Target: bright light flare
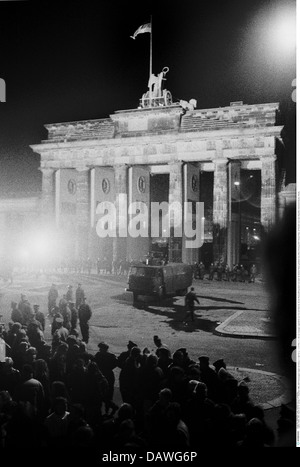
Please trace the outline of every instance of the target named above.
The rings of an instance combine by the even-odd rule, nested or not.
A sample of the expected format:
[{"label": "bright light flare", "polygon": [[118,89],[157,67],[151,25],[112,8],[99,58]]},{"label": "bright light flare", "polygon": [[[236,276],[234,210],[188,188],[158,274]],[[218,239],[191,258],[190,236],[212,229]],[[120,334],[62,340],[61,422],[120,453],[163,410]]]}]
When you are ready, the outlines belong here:
[{"label": "bright light flare", "polygon": [[287,12],[286,13],[282,13],[276,17],[270,26],[270,38],[271,42],[276,49],[284,53],[294,52],[296,45],[296,19],[294,15]]},{"label": "bright light flare", "polygon": [[34,254],[35,252],[35,256],[40,257],[48,257],[51,255],[52,245],[51,239],[46,235],[42,233],[38,235],[33,239],[32,248]]},{"label": "bright light flare", "polygon": [[29,251],[27,249],[21,248],[18,252],[17,257],[18,255],[18,258],[22,261],[27,261],[29,259],[30,255]]},{"label": "bright light flare", "polygon": [[19,261],[29,263],[41,263],[43,264],[50,263],[56,260],[60,253],[61,243],[61,239],[58,235],[57,232],[53,232],[40,230],[41,231],[34,231],[28,232],[26,238],[23,238],[23,242],[19,246],[17,254]]}]

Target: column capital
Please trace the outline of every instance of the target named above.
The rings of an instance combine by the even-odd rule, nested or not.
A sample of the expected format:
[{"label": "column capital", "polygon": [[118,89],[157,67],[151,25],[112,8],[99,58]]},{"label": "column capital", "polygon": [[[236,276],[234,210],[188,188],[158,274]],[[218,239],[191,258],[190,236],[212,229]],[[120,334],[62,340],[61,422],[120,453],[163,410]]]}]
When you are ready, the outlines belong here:
[{"label": "column capital", "polygon": [[76,171],[80,173],[85,172],[90,170],[90,167],[86,166],[82,166],[74,168],[76,169]]},{"label": "column capital", "polygon": [[221,157],[213,159],[213,161],[211,161],[215,164],[213,165],[219,165],[223,164],[223,165],[228,163],[230,161],[226,158],[222,157],[222,158]]},{"label": "column capital", "polygon": [[172,172],[172,168],[174,172],[179,171],[181,171],[183,166],[183,162],[181,161],[176,161],[174,162],[168,162],[168,166],[170,167],[170,173]]},{"label": "column capital", "polygon": [[39,167],[38,170],[40,171],[45,175],[49,175],[53,174],[56,169],[52,168],[44,167]]},{"label": "column capital", "polygon": [[128,168],[128,166],[124,164],[125,165],[114,165],[113,167],[115,175],[116,177],[119,174],[126,173]]},{"label": "column capital", "polygon": [[127,164],[117,164],[113,166],[114,171],[116,175],[119,173],[126,172],[129,167]]},{"label": "column capital", "polygon": [[277,160],[277,156],[276,154],[272,154],[270,155],[263,155],[260,157],[260,161],[263,163],[274,162]]}]

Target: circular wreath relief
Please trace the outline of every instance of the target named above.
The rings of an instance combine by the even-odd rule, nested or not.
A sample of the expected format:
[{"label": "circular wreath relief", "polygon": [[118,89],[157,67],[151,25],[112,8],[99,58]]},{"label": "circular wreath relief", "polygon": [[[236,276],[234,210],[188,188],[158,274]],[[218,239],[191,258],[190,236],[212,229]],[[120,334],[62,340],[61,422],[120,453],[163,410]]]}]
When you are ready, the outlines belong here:
[{"label": "circular wreath relief", "polygon": [[76,182],[74,179],[70,179],[68,182],[68,192],[72,195],[74,195],[76,192],[77,187]]},{"label": "circular wreath relief", "polygon": [[105,194],[109,193],[110,189],[110,184],[108,179],[106,178],[105,177],[102,181],[102,190]]},{"label": "circular wreath relief", "polygon": [[196,175],[193,175],[192,178],[192,189],[194,192],[197,191],[198,187],[198,180]]},{"label": "circular wreath relief", "polygon": [[141,193],[145,193],[146,187],[146,180],[144,176],[140,176],[138,179],[137,184],[138,191]]}]

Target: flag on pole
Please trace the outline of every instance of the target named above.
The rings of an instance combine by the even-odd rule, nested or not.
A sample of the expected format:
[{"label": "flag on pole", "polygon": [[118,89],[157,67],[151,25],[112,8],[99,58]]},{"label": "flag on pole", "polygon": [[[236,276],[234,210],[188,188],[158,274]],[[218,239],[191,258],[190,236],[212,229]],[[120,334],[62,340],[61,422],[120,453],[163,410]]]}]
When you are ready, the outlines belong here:
[{"label": "flag on pole", "polygon": [[137,35],[143,33],[147,33],[147,32],[151,33],[151,23],[147,23],[147,24],[142,25],[137,29],[133,35],[134,36],[129,36],[134,39],[135,39]]}]

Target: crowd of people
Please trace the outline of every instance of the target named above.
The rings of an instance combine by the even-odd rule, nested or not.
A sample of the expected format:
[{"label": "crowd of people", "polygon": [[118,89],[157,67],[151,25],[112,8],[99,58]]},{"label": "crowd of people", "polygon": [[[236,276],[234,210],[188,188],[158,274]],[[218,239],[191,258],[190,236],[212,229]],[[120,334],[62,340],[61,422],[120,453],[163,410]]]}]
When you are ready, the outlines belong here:
[{"label": "crowd of people", "polygon": [[202,280],[206,278],[212,281],[213,280],[221,281],[244,282],[255,283],[258,272],[256,265],[252,264],[249,268],[245,268],[243,264],[234,264],[231,270],[229,266],[221,261],[217,261],[209,265],[207,269],[202,261],[194,263],[193,267],[194,271],[194,278]]},{"label": "crowd of people", "polygon": [[[200,450],[204,447],[213,447],[217,439],[219,447],[259,447],[274,446],[275,434],[265,421],[263,409],[252,402],[249,387],[245,381],[238,381],[228,370],[223,359],[219,359],[210,365],[209,356],[201,355],[195,360],[191,359],[186,348],[179,348],[172,352],[158,336],[154,336],[151,350],[129,340],[126,349],[118,355],[110,351],[109,344],[103,341],[98,344],[98,351],[92,354],[87,347],[88,337],[80,315],[92,316],[81,283],[77,288],[73,299],[73,287],[69,286],[63,297],[59,299],[57,288],[53,283],[48,294],[48,316],[41,312],[37,304],[32,307],[27,297],[23,294],[19,303],[12,302],[11,319],[7,330],[2,325],[0,332],[6,346],[6,357],[0,365],[0,446],[5,448],[48,447],[94,447],[122,452],[128,450]],[[283,434],[293,426],[294,414],[285,406],[278,424],[279,432]],[[115,401],[116,380],[117,374],[121,398],[118,406]],[[51,327],[51,340],[45,338],[45,327],[49,320]]]}]

